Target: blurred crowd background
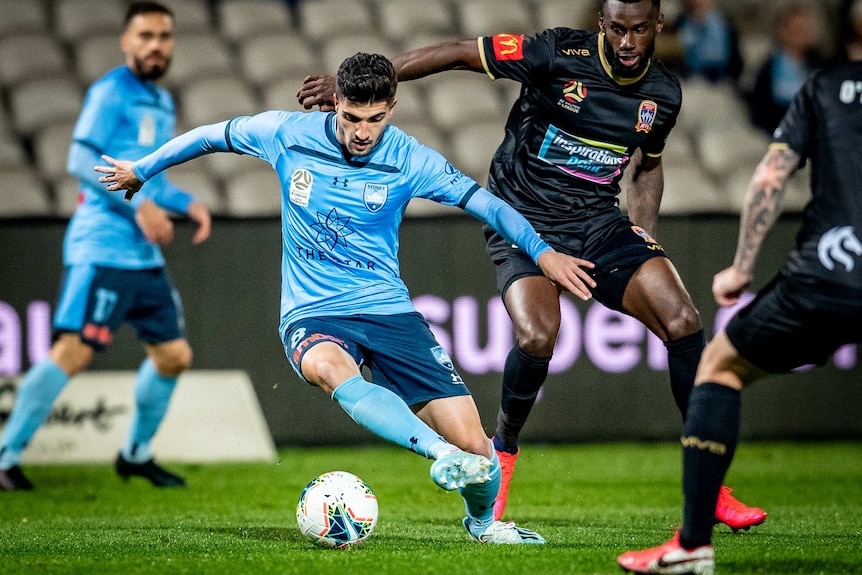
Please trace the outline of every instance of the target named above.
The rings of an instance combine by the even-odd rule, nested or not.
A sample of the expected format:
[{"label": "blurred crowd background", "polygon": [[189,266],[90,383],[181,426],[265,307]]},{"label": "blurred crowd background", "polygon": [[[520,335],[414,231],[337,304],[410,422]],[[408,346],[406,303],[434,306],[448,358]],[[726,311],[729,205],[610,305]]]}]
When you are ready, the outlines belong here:
[{"label": "blurred crowd background", "polygon": [[[445,39],[473,37],[501,32],[530,33],[557,26],[597,30],[597,0],[161,0],[175,11],[176,49],[173,65],[163,81],[176,97],[179,133],[198,125],[269,109],[302,110],[294,96],[306,74],[333,73],[343,58],[361,50],[389,55]],[[657,56],[681,77],[684,107],[665,153],[666,188],[661,211],[665,214],[737,213],[751,172],[761,157],[771,133],[799,86],[812,71],[831,62],[862,58],[862,0],[662,0],[666,25],[657,45]],[[65,164],[73,126],[90,82],[124,61],[118,41],[127,0],[0,0],[0,218],[41,217],[68,218],[77,202],[77,182],[65,173]],[[502,138],[505,119],[520,85],[468,72],[454,72],[401,84],[393,123],[440,151],[464,172],[484,184],[491,155]],[[218,216],[248,218],[278,216],[277,180],[269,165],[251,158],[217,153],[171,170],[172,181],[194,193]],[[786,210],[799,210],[809,194],[804,170],[796,175],[788,191]],[[448,211],[429,202],[411,205],[408,216],[445,215]]]}]

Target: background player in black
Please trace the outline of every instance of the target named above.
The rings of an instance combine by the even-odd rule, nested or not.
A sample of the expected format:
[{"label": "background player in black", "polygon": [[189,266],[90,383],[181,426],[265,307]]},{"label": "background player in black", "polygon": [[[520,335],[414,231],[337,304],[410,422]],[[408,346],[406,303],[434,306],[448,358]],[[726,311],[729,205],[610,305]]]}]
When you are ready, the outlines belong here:
[{"label": "background player in black", "polygon": [[640,573],[678,573],[681,564],[694,574],[713,574],[712,513],[721,483],[732,460],[738,440],[740,416],[740,390],[769,373],[784,373],[806,364],[823,364],[841,345],[862,342],[862,166],[856,159],[862,142],[862,63],[852,63],[816,74],[803,86],[774,134],[772,144],[752,176],[742,213],[740,234],[733,264],[715,275],[713,286],[714,299],[722,306],[734,305],[753,280],[753,268],[762,244],[780,214],[784,187],[789,175],[810,158],[812,175],[812,197],[804,210],[803,223],[787,263],[750,304],[737,313],[705,349],[690,398],[683,439],[683,487],[685,499],[683,527],[672,539],[660,547],[622,554],[617,560],[624,569]]},{"label": "background player in black", "polygon": [[[705,340],[699,314],[673,265],[654,236],[663,186],[661,153],[681,107],[681,92],[678,80],[651,56],[663,24],[659,0],[602,0],[598,33],[558,27],[533,36],[505,34],[437,44],[401,54],[393,59],[400,82],[447,70],[469,70],[519,81],[523,87],[506,124],[506,135],[493,160],[487,188],[519,210],[554,248],[596,264],[594,297],[606,306],[635,317],[666,343],[673,396],[683,415]],[[486,229],[487,249],[497,268],[498,283],[515,330],[517,343],[508,355],[503,376],[501,402],[494,442],[504,471],[495,509],[497,519],[503,515],[515,461],[519,451],[518,438],[545,379],[560,327],[560,290],[541,275],[541,270],[493,232]],[[735,529],[747,528],[766,519],[763,510],[742,505],[724,489],[715,517]],[[296,96],[305,107],[329,108],[335,90],[333,76],[308,76]],[[619,185],[627,166],[631,176],[626,185],[628,216],[618,208]]]}]

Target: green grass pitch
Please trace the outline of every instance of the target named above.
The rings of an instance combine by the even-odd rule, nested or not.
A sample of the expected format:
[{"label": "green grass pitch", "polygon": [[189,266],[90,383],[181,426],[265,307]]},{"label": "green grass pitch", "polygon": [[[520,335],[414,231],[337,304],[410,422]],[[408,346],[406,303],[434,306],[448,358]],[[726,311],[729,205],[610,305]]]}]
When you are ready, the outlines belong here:
[{"label": "green grass pitch", "polygon": [[[547,546],[484,546],[470,542],[460,526],[464,506],[458,494],[442,491],[429,480],[429,461],[394,447],[281,449],[278,463],[244,464],[169,465],[188,479],[188,488],[158,491],[139,478],[123,483],[108,465],[34,466],[26,469],[37,488],[31,492],[0,493],[0,574],[292,574],[399,575],[620,574],[614,558],[623,551],[661,544],[681,519],[680,454],[677,444],[525,445],[513,483],[507,517],[546,536]],[[718,574],[862,574],[862,442],[741,443],[727,482],[744,502],[764,507],[770,515],[764,525],[736,534],[718,525],[714,537]],[[318,548],[299,534],[294,515],[297,497],[306,483],[321,472],[340,469],[358,474],[372,486],[380,503],[380,520],[373,536],[360,548],[338,551]]]}]

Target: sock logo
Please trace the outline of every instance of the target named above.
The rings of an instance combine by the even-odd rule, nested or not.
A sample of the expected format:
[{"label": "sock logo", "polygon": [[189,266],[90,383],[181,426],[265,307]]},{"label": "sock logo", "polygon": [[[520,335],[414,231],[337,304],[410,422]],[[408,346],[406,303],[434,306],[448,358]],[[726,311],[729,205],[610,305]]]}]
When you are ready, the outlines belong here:
[{"label": "sock logo", "polygon": [[693,448],[701,450],[706,450],[717,455],[725,455],[727,452],[727,448],[725,444],[709,440],[703,440],[695,436],[686,436],[681,438],[681,444],[687,448]]}]

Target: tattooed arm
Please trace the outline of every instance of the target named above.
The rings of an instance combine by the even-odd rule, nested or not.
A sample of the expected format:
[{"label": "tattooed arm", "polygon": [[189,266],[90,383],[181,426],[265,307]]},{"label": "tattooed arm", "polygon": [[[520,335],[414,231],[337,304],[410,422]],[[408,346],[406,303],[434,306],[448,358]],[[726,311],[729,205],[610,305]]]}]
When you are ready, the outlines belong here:
[{"label": "tattooed arm", "polygon": [[719,305],[726,306],[735,304],[744,290],[752,283],[754,265],[762,245],[781,212],[785,185],[788,178],[798,166],[800,157],[796,152],[785,146],[772,146],[758,165],[748,187],[741,216],[741,222],[737,248],[733,264],[715,275],[712,288],[715,299]]}]

